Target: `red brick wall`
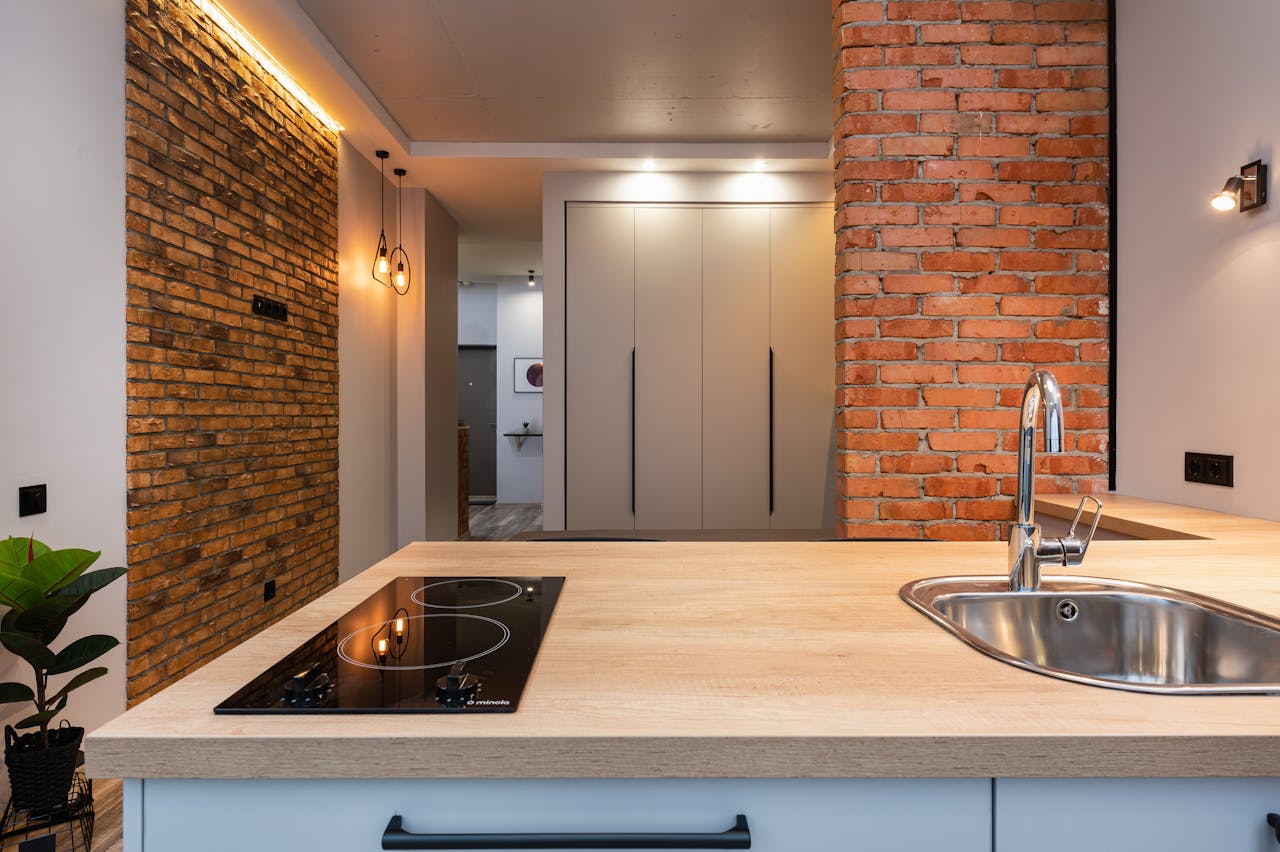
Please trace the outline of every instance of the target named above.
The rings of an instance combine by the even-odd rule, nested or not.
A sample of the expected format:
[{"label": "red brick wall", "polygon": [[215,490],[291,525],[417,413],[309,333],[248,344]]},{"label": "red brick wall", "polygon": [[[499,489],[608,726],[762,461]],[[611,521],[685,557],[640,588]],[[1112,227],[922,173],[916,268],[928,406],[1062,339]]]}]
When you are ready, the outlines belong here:
[{"label": "red brick wall", "polygon": [[[127,0],[127,230],[128,699],[135,703],[337,583],[337,139],[186,0]],[[255,293],[287,303],[288,323],[266,320],[249,312]],[[264,604],[263,583],[275,578],[278,597]]]},{"label": "red brick wall", "polygon": [[837,0],[833,3],[835,66],[837,376],[839,408],[838,523],[840,535],[995,540],[1012,517],[1017,421],[1022,388],[1033,367],[1049,367],[1062,384],[1068,433],[1064,455],[1040,456],[1040,488],[1050,491],[1105,491],[1108,381],[1108,131],[1107,10],[1105,0],[978,2],[974,0]]}]

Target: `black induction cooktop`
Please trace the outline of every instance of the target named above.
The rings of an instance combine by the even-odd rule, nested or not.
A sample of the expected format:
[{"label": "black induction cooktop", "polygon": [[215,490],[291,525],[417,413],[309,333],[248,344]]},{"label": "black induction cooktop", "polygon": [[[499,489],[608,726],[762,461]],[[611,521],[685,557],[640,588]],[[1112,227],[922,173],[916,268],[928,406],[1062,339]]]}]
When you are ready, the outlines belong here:
[{"label": "black induction cooktop", "polygon": [[515,712],[565,579],[561,577],[401,577],[394,580],[215,707],[214,713],[438,713]]}]

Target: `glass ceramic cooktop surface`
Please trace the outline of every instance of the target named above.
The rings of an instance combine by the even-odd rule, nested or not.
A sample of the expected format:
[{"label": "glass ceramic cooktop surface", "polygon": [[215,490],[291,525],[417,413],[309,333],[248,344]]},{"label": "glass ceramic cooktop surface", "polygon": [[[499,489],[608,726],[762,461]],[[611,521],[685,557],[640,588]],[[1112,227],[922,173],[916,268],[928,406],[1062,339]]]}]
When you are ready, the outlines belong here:
[{"label": "glass ceramic cooktop surface", "polygon": [[330,712],[397,713],[511,712],[516,709],[564,581],[562,577],[402,577],[395,579],[218,705],[215,713],[297,713]]}]

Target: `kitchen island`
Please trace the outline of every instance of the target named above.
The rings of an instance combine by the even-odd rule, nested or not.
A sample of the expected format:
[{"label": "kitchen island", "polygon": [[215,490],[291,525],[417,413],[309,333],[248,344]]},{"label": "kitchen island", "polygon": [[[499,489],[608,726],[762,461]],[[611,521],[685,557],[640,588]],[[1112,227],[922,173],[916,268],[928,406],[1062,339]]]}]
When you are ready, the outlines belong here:
[{"label": "kitchen island", "polygon": [[[1171,697],[1081,686],[1016,669],[973,651],[898,600],[898,587],[921,576],[1004,573],[1005,546],[995,542],[665,543],[413,543],[90,735],[86,747],[90,775],[126,779],[126,850],[217,848],[378,848],[378,836],[392,813],[403,813],[407,826],[462,832],[606,828],[621,819],[631,832],[670,822],[676,831],[723,831],[739,812],[751,818],[756,849],[819,848],[842,838],[899,849],[934,848],[942,837],[952,849],[1089,848],[1090,830],[1121,839],[1127,825],[1152,847],[1177,848],[1203,830],[1219,848],[1266,849],[1265,811],[1280,806],[1280,697]],[[554,576],[567,578],[518,711],[512,714],[214,716],[213,706],[396,576]],[[1079,574],[1145,581],[1200,592],[1269,613],[1280,612],[1279,524],[1111,496],[1106,501],[1104,525],[1186,538],[1094,542]],[[1071,831],[1054,839],[1039,836],[1044,819],[1070,811]],[[1039,511],[1060,515],[1074,498],[1041,498]]]}]

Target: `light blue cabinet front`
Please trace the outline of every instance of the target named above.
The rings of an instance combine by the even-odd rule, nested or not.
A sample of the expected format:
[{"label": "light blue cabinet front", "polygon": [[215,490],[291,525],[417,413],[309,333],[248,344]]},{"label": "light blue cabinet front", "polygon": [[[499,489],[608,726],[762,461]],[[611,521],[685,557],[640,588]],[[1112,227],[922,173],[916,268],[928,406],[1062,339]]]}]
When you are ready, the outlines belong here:
[{"label": "light blue cabinet front", "polygon": [[1107,852],[1280,852],[1275,835],[1266,823],[1267,812],[1280,812],[1280,778],[1259,779],[999,779],[995,785],[996,852]]},{"label": "light blue cabinet front", "polygon": [[352,852],[379,851],[382,833],[392,815],[402,815],[405,829],[414,833],[663,832],[721,832],[733,825],[737,813],[748,817],[754,852],[852,852],[856,850],[908,852],[991,852],[991,784],[989,779],[662,779],[574,780],[261,780],[255,781],[147,780],[133,788],[141,797],[141,837],[126,837],[126,852],[293,850]]}]

